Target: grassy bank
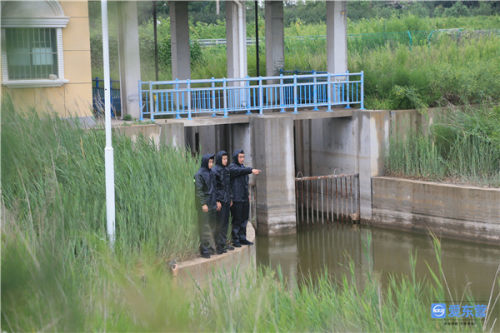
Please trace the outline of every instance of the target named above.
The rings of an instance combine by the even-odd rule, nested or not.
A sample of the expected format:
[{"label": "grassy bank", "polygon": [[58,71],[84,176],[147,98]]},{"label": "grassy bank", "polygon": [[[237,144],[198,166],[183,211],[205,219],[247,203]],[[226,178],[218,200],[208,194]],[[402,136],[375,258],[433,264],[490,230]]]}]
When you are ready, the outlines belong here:
[{"label": "grassy bank", "polygon": [[[471,318],[472,326],[459,324],[461,320],[431,320],[430,305],[437,300],[448,300],[452,303],[465,305],[490,304],[491,309],[500,284],[500,277],[496,277],[492,299],[476,303],[466,295],[461,299],[452,298],[453,291],[448,291],[442,271],[433,272],[430,280],[419,281],[415,277],[415,257],[410,257],[412,272],[411,276],[393,276],[385,287],[374,275],[364,276],[362,286],[358,285],[352,264],[351,273],[343,277],[338,284],[325,275],[312,278],[298,285],[288,284],[281,275],[264,268],[256,272],[222,274],[218,272],[209,285],[196,288],[173,280],[164,264],[155,262],[155,256],[132,256],[124,257],[110,251],[102,240],[94,249],[92,259],[84,261],[80,258],[62,261],[60,256],[74,257],[74,253],[63,253],[62,248],[56,256],[25,242],[24,233],[12,226],[12,221],[4,227],[2,235],[2,329],[10,331],[240,331],[246,332],[309,331],[424,331],[429,332],[468,331],[483,332],[483,324],[488,330],[498,317],[498,311],[492,311],[487,319]],[[440,267],[439,244],[437,259]]]},{"label": "grassy bank", "polygon": [[[193,194],[192,175],[198,164],[189,153],[162,148],[158,149],[151,143],[140,139],[135,145],[126,137],[114,135],[116,177],[117,237],[115,250],[109,249],[105,233],[103,146],[104,136],[101,130],[86,131],[65,120],[34,114],[20,115],[7,102],[3,105],[2,134],[2,187],[1,326],[6,331],[271,331],[367,330],[375,331],[450,331],[458,328],[430,319],[429,308],[433,300],[450,299],[441,271],[434,273],[432,281],[417,281],[414,272],[408,277],[395,276],[388,285],[382,286],[375,276],[367,275],[360,286],[353,270],[337,284],[325,276],[312,278],[296,287],[266,269],[244,275],[234,272],[216,277],[210,285],[198,288],[188,287],[171,280],[165,260],[185,257],[197,249],[192,203]],[[483,321],[476,319],[472,330],[481,331]],[[440,258],[439,242],[436,243],[438,266]],[[495,313],[488,320],[489,325],[498,317]],[[414,269],[415,258],[410,257]],[[465,303],[474,304],[470,298]]]},{"label": "grassy bank", "polygon": [[475,184],[483,186],[500,187],[500,133],[498,125],[500,121],[500,105],[492,106],[485,105],[476,107],[469,107],[459,110],[451,109],[436,115],[436,120],[430,127],[430,131],[409,131],[405,136],[393,135],[390,141],[390,147],[386,162],[386,173],[390,175],[414,177],[424,179]]},{"label": "grassy bank", "polygon": [[[65,120],[45,115],[40,116],[34,111],[24,114],[17,113],[10,102],[6,101],[2,108],[2,200],[21,230],[26,230],[29,244],[53,244],[84,257],[91,254],[95,242],[105,238],[105,221],[104,130],[86,130]],[[152,142],[140,138],[134,145],[129,137],[114,134],[113,139],[115,163],[117,251],[126,254],[147,250],[169,259],[179,259],[190,255],[196,250],[197,234],[195,222],[193,176],[198,166],[197,160],[189,153],[164,147],[157,148]]]}]

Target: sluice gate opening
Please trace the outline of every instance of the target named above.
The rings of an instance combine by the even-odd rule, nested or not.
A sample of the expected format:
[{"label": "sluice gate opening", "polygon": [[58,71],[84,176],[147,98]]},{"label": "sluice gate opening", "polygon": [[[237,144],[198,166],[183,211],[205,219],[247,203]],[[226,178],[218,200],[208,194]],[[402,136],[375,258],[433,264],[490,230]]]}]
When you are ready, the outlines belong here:
[{"label": "sluice gate opening", "polygon": [[360,191],[359,174],[333,174],[333,175],[298,177],[295,178],[296,201],[296,217],[298,225],[331,224],[332,223],[357,223],[360,219]]}]

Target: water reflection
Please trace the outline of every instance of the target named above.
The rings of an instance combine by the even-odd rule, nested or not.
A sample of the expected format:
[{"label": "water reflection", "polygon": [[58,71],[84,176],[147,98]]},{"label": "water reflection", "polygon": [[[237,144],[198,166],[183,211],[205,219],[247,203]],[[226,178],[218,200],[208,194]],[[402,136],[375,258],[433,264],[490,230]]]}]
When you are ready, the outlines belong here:
[{"label": "water reflection", "polygon": [[[378,276],[386,283],[389,274],[410,274],[409,253],[417,253],[416,274],[419,279],[431,279],[426,262],[436,272],[437,266],[431,236],[362,226],[336,225],[334,226],[318,226],[301,230],[295,235],[268,238],[264,237],[257,237],[257,263],[267,265],[276,268],[280,266],[284,276],[290,281],[300,280],[302,277],[323,272],[325,267],[333,278],[337,278],[349,272],[349,257],[353,260],[357,281],[362,284],[364,273],[371,272]],[[487,301],[489,297],[493,278],[500,262],[500,247],[446,239],[441,239],[443,268],[450,288],[454,294],[454,298],[460,298],[468,282],[472,294],[477,301]]]}]

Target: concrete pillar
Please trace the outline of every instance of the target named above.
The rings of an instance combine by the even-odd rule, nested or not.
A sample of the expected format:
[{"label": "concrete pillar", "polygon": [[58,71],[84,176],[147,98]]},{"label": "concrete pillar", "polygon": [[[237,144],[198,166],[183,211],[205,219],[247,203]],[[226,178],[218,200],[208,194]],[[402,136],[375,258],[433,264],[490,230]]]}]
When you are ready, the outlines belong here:
[{"label": "concrete pillar", "polygon": [[[232,155],[236,149],[243,149],[245,153],[245,165],[253,167],[254,162],[251,143],[251,133],[249,124],[233,124],[230,126],[231,130],[231,150],[230,154]],[[251,181],[253,176],[250,174]]]},{"label": "concrete pillar", "polygon": [[246,36],[246,16],[245,3],[243,0],[239,6],[235,1],[225,1],[226,11],[226,19],[227,61],[227,78],[243,78],[247,76],[247,59]]},{"label": "concrete pillar", "polygon": [[389,147],[389,131],[390,115],[389,111],[356,111],[353,115],[353,120],[355,123],[357,135],[356,139],[357,153],[357,162],[356,171],[359,172],[360,188],[360,214],[362,220],[371,220],[372,216],[372,192],[371,177],[376,176],[383,175],[384,171],[384,163],[385,155]]},{"label": "concrete pillar", "polygon": [[283,3],[282,1],[274,1],[266,0],[265,5],[265,20],[266,54],[266,76],[272,76],[279,75],[279,70],[284,67],[284,38]]},{"label": "concrete pillar", "polygon": [[331,73],[345,73],[348,68],[347,57],[347,6],[346,1],[327,1],[326,5],[327,15],[327,70]]},{"label": "concrete pillar", "polygon": [[140,67],[139,38],[138,29],[137,6],[136,1],[124,1],[117,3],[118,21],[118,33],[120,82],[122,115],[129,114],[134,118],[138,119],[140,115],[139,104],[138,82],[141,78]]},{"label": "concrete pillar", "polygon": [[296,233],[296,220],[294,148],[293,119],[273,116],[251,118],[250,124],[252,132],[254,167],[261,169],[262,173],[256,177],[257,221],[257,230],[258,234],[273,235],[292,233]]},{"label": "concrete pillar", "polygon": [[183,80],[191,78],[190,61],[189,31],[188,12],[188,1],[169,1],[171,37],[171,51],[172,73],[172,79],[178,79]]},{"label": "concrete pillar", "polygon": [[167,146],[170,146],[178,148],[184,148],[185,144],[184,125],[181,123],[177,123],[173,124],[161,124],[160,140],[160,144]]}]

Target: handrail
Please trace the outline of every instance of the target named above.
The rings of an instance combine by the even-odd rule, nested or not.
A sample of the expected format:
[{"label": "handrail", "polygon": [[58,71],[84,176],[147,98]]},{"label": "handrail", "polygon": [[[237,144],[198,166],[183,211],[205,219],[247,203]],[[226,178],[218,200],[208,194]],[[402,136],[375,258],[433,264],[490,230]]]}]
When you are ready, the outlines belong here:
[{"label": "handrail", "polygon": [[327,73],[323,72],[300,75],[288,75],[236,78],[194,79],[162,81],[139,81],[138,85],[140,100],[140,120],[148,116],[151,120],[160,115],[173,115],[179,118],[185,114],[189,120],[195,114],[222,114],[227,117],[232,113],[239,111],[250,113],[257,110],[260,115],[265,110],[279,110],[292,109],[295,114],[302,108],[307,108],[319,111],[318,107],[327,107],[327,111],[331,111],[331,106],[342,105],[348,109],[352,104],[359,104],[360,108],[364,108],[364,72],[352,73],[348,72],[342,73]]}]

